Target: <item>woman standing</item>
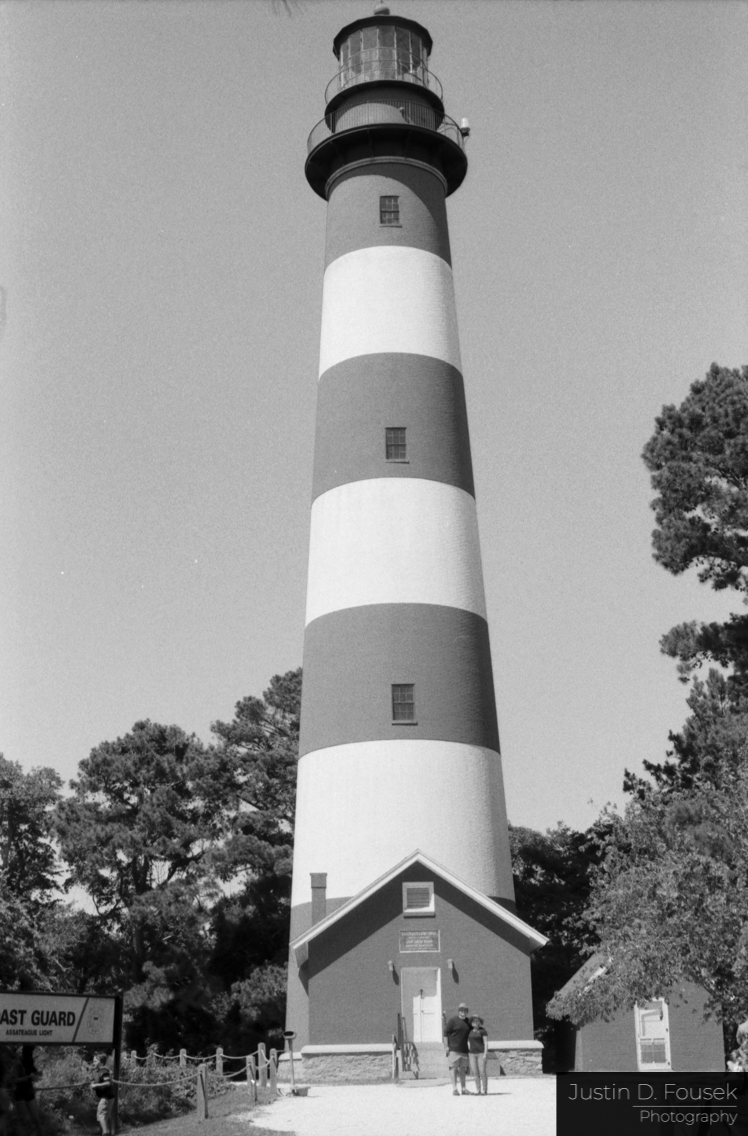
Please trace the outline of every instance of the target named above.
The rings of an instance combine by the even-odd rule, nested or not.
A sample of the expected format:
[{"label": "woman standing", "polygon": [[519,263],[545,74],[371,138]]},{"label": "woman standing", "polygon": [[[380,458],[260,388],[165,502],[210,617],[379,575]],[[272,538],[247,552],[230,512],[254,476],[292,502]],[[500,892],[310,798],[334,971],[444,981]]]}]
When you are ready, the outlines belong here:
[{"label": "woman standing", "polygon": [[468,1038],[468,1042],[470,1071],[474,1078],[478,1095],[482,1093],[487,1096],[487,1071],[488,1043],[487,1032],[483,1026],[483,1019],[476,1015],[471,1018],[471,1028]]}]

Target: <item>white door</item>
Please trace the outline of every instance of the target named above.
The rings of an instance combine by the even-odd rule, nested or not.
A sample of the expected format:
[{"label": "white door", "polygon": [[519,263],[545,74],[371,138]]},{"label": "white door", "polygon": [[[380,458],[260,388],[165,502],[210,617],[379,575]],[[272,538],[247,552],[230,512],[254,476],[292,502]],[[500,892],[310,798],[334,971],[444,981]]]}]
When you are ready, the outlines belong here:
[{"label": "white door", "polygon": [[648,1002],[641,1006],[636,1006],[635,1011],[637,1034],[637,1058],[639,1071],[671,1070],[668,1006],[662,998]]},{"label": "white door", "polygon": [[441,1041],[441,1007],[440,974],[439,968],[402,968],[401,973],[402,1001],[403,1015],[406,1021],[406,1029],[414,1043],[437,1042]]}]

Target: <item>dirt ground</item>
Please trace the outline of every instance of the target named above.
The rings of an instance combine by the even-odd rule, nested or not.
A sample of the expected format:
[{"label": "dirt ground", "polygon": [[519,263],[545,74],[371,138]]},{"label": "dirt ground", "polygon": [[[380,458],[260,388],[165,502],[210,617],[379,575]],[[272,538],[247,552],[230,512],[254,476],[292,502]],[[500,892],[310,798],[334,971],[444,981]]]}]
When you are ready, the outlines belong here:
[{"label": "dirt ground", "polygon": [[491,1078],[488,1096],[453,1097],[450,1085],[431,1082],[412,1082],[367,1086],[312,1086],[307,1097],[284,1096],[269,1106],[244,1115],[237,1113],[231,1119],[232,1124],[251,1121],[246,1136],[259,1136],[259,1126],[266,1125],[271,1131],[298,1136],[478,1136],[503,1132],[507,1136],[556,1136],[555,1077],[545,1076],[533,1078]]}]

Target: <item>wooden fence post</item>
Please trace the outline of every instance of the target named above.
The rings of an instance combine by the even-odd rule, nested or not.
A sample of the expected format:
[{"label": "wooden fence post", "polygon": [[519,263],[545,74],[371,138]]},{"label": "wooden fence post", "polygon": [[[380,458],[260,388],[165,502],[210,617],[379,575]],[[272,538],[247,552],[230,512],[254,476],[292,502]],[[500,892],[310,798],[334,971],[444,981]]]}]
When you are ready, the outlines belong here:
[{"label": "wooden fence post", "polygon": [[207,1069],[205,1064],[198,1065],[197,1076],[197,1116],[198,1122],[204,1122],[208,1117]]},{"label": "wooden fence post", "polygon": [[276,1050],[273,1048],[270,1050],[269,1063],[270,1087],[272,1096],[274,1097],[278,1095],[277,1073],[278,1061],[278,1055]]},{"label": "wooden fence post", "polygon": [[223,1076],[223,1048],[219,1046],[216,1050],[216,1058],[215,1062],[216,1068],[216,1072],[219,1076]]},{"label": "wooden fence post", "polygon": [[181,1068],[185,1068],[187,1063],[186,1058],[186,1051],[183,1047],[179,1052],[179,1064]]},{"label": "wooden fence post", "polygon": [[259,1085],[261,1089],[267,1089],[268,1078],[266,1048],[264,1043],[258,1043],[258,1071]]},{"label": "wooden fence post", "polygon": [[254,1060],[252,1054],[246,1056],[246,1075],[248,1091],[251,1093],[253,1102],[257,1100],[257,1091],[254,1067]]}]

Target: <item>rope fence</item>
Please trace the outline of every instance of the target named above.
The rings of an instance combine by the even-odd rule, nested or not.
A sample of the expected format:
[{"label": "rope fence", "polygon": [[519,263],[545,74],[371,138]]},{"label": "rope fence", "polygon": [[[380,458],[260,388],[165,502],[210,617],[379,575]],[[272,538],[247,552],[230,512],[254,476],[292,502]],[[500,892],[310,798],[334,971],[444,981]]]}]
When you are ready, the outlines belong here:
[{"label": "rope fence", "polygon": [[[152,1048],[144,1058],[133,1052],[123,1055],[123,1070],[128,1067],[146,1070],[147,1066],[169,1068],[169,1063],[177,1062],[186,1072],[175,1080],[154,1082],[121,1079],[114,1082],[122,1089],[146,1087],[157,1088],[194,1083],[196,1087],[197,1115],[199,1123],[209,1116],[210,1081],[213,1077],[225,1085],[238,1085],[239,1079],[246,1080],[247,1089],[252,1101],[256,1102],[260,1094],[270,1092],[271,1096],[278,1096],[278,1052],[273,1048],[268,1053],[265,1045],[261,1042],[255,1051],[247,1054],[226,1054],[220,1046],[210,1055],[190,1055],[183,1049],[177,1054],[160,1054]],[[233,1072],[224,1072],[224,1061],[240,1061],[244,1065]],[[188,1071],[191,1065],[194,1072]]]},{"label": "rope fence", "polygon": [[[208,1119],[211,1082],[217,1085],[238,1088],[241,1081],[246,1080],[247,1090],[251,1101],[256,1102],[260,1096],[273,1098],[278,1095],[278,1052],[260,1043],[255,1051],[247,1054],[225,1054],[220,1046],[214,1054],[202,1056],[188,1055],[184,1049],[177,1054],[160,1054],[153,1048],[144,1059],[133,1052],[122,1054],[122,1072],[119,1078],[111,1077],[111,1084],[116,1085],[119,1092],[144,1089],[169,1089],[179,1086],[194,1086],[198,1122]],[[88,1080],[66,1084],[36,1085],[36,1092],[55,1093],[91,1087],[92,1081]],[[166,1073],[179,1070],[179,1075],[168,1080],[141,1079],[142,1075],[148,1076],[148,1068]],[[224,1061],[241,1062],[241,1067],[231,1072],[224,1072]],[[128,1079],[128,1069],[136,1075]]]}]

